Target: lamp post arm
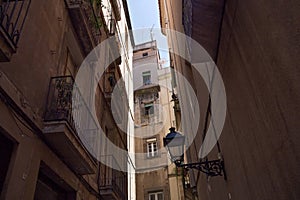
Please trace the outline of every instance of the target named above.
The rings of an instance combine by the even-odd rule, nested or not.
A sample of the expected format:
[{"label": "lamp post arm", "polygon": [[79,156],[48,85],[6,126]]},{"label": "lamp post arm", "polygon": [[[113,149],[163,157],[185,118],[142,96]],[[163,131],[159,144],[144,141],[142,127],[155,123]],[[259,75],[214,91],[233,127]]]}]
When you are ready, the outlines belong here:
[{"label": "lamp post arm", "polygon": [[186,169],[196,169],[201,171],[209,176],[224,176],[225,181],[226,179],[226,175],[224,166],[224,162],[222,159],[218,159],[218,160],[205,161],[194,163],[185,164],[177,162],[175,162],[176,166],[178,167],[182,167]]}]

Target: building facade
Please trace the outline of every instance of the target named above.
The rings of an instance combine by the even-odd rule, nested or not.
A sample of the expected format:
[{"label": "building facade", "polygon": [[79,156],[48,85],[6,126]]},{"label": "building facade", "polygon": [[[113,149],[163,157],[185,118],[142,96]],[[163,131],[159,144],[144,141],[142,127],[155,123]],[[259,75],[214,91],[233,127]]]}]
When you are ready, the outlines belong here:
[{"label": "building facade", "polygon": [[[300,154],[298,133],[299,126],[297,122],[299,117],[299,70],[296,66],[300,64],[297,56],[300,52],[299,38],[300,16],[298,11],[300,4],[296,1],[283,2],[253,1],[224,1],[186,0],[182,1],[170,0],[159,0],[162,28],[172,29],[187,35],[204,47],[220,71],[226,89],[227,103],[226,119],[222,134],[213,150],[207,155],[207,159],[216,159],[218,153],[222,153],[225,163],[227,180],[221,177],[209,177],[196,170],[189,170],[189,187],[197,199],[298,199],[300,195],[297,185],[299,185],[299,174],[297,170],[300,164],[297,158]],[[211,113],[211,105],[213,101],[203,79],[193,66],[197,62],[196,53],[191,46],[179,47],[176,36],[170,35],[164,30],[167,35],[171,49],[185,48],[191,58],[187,61],[175,54],[170,55],[171,65],[188,79],[196,94],[201,112],[198,131],[193,143],[187,150],[186,155],[187,162],[199,162],[199,150],[209,125],[214,119]],[[183,85],[177,76],[176,94],[181,97],[179,110],[184,111],[189,100],[185,98]],[[177,130],[190,131],[187,127],[189,119],[177,119],[179,125]],[[206,66],[211,69],[216,66],[211,62]]]},{"label": "building facade", "polygon": [[[99,124],[109,138],[119,147],[127,150],[128,142],[126,132],[119,129],[110,109],[111,92],[117,81],[123,79],[127,95],[133,89],[130,80],[132,71],[131,60],[129,52],[133,45],[132,36],[120,33],[128,32],[131,28],[126,1],[110,0],[104,7],[101,1],[78,0],[36,1],[38,0],[11,1],[5,0],[0,2],[0,100],[0,136],[1,140],[0,199],[128,199],[132,190],[130,186],[130,177],[127,173],[110,168],[100,163],[93,152],[91,152],[87,144],[96,146],[97,150],[105,149],[97,138],[91,136],[95,133],[85,128],[87,124]],[[119,59],[110,64],[98,83],[95,93],[89,90],[81,91],[76,88],[75,79],[86,56],[99,44],[112,36],[116,36],[115,42],[116,46],[106,50],[106,55],[100,58],[106,60],[113,52],[112,48],[120,53]],[[96,116],[92,115],[88,107],[91,102],[95,102]],[[125,105],[133,107],[133,103],[126,96],[122,100]],[[89,83],[95,79],[94,74],[87,74],[85,82]],[[133,131],[133,124],[126,124],[127,131]],[[87,93],[92,99],[83,99],[82,93]],[[76,112],[76,108],[84,108],[82,112]],[[121,162],[130,163],[126,157]],[[87,67],[92,70],[92,63]],[[124,116],[125,122],[129,116]],[[117,160],[111,157],[112,162]]]},{"label": "building facade", "polygon": [[156,41],[152,41],[137,45],[134,49],[133,63],[134,75],[134,99],[135,133],[136,175],[136,185],[137,199],[154,200],[180,199],[178,193],[171,191],[178,189],[178,179],[181,184],[181,174],[175,172],[169,164],[165,148],[163,146],[163,138],[170,127],[175,125],[175,120],[170,102],[171,86],[171,77],[170,68],[162,68],[160,64],[160,59]]}]

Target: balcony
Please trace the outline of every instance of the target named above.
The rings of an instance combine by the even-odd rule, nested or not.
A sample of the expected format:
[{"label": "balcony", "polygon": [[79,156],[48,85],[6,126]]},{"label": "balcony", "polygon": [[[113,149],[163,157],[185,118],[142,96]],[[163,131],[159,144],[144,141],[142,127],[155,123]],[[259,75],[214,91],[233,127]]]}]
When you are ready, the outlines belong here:
[{"label": "balcony", "polygon": [[12,54],[16,52],[17,45],[26,19],[31,2],[31,0],[0,0],[0,62],[6,62],[10,61]]},{"label": "balcony", "polygon": [[[122,74],[121,73],[120,68],[116,62],[118,62],[116,61],[112,63],[111,64],[107,69],[106,68],[103,78],[104,76],[104,93],[106,98],[110,103],[111,97],[111,96],[116,86],[118,92],[123,92],[120,87],[121,86],[123,86],[123,80],[119,80],[122,78]],[[119,81],[121,82],[118,82]]]},{"label": "balcony", "polygon": [[[127,178],[125,173],[111,168],[104,165],[100,165],[100,170],[105,173],[100,178],[99,184],[100,186],[100,193],[103,198],[103,199],[116,200],[125,200],[127,196]],[[114,159],[110,156],[114,161],[116,163],[115,159]]]},{"label": "balcony", "polygon": [[121,6],[119,0],[110,0],[111,2],[112,7],[114,12],[115,18],[118,22],[119,21],[121,20]]},{"label": "balcony", "polygon": [[[79,91],[74,83],[73,77],[69,76],[62,76],[60,77],[55,77],[51,78],[49,89],[47,105],[44,120],[45,127],[44,130],[44,134],[45,138],[48,143],[68,166],[74,170],[77,174],[88,174],[95,173],[96,169],[96,164],[94,158],[89,153],[86,148],[90,149],[88,145],[94,144],[88,139],[93,140],[92,133],[96,133],[96,128],[93,130],[85,128],[87,124],[95,123],[94,119],[88,109]],[[77,105],[72,104],[72,99]],[[72,112],[72,109],[77,109]]]},{"label": "balcony", "polygon": [[95,13],[96,13],[94,5],[92,4],[90,0],[65,0],[67,7],[69,11],[70,17],[79,41],[85,55],[88,55],[93,49],[100,41],[100,26],[99,17],[97,17]]}]

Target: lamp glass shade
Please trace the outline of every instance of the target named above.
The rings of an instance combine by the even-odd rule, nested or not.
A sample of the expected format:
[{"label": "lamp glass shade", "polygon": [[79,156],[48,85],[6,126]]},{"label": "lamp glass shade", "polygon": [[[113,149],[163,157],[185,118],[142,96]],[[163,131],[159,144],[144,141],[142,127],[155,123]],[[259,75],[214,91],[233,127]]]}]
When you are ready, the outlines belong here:
[{"label": "lamp glass shade", "polygon": [[175,162],[179,162],[183,161],[184,147],[185,140],[185,136],[184,136],[179,133],[175,131],[175,128],[170,128],[170,131],[164,139],[164,145],[167,149],[172,161]]}]

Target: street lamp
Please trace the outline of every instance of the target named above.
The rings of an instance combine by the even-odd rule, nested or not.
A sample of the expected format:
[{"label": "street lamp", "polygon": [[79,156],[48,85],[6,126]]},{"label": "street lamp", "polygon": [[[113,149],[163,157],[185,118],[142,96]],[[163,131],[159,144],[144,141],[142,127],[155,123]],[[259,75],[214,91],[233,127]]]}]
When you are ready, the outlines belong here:
[{"label": "street lamp", "polygon": [[169,128],[170,132],[170,133],[167,134],[165,138],[163,138],[164,146],[166,147],[169,154],[171,158],[171,161],[178,167],[182,167],[187,169],[191,169],[190,168],[199,170],[204,173],[211,177],[216,176],[224,176],[225,181],[226,179],[226,175],[224,165],[224,161],[221,155],[222,154],[219,154],[219,158],[216,160],[210,160],[212,161],[207,160],[195,163],[192,163],[184,164],[184,152],[185,136],[177,132],[176,132],[174,127]]}]

